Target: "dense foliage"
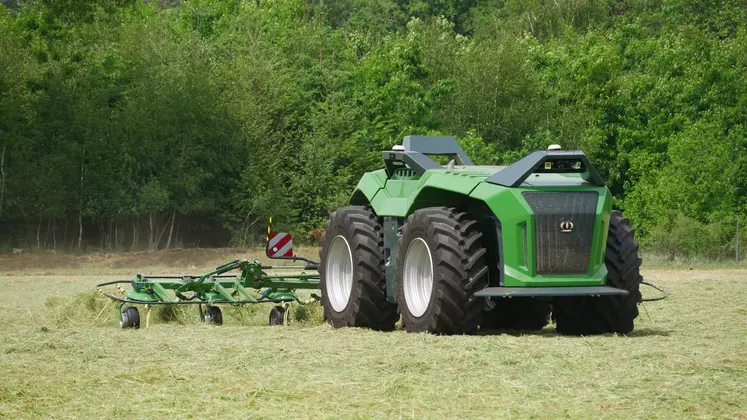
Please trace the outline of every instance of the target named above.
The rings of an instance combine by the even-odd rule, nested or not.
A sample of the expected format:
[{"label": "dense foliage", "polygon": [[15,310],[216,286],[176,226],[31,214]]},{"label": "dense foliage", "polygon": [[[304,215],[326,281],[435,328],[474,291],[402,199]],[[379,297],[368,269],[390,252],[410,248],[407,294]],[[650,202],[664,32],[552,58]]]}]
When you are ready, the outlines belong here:
[{"label": "dense foliage", "polygon": [[0,19],[0,246],[125,249],[253,244],[263,233],[266,218],[272,215],[290,229],[312,237],[332,210],[346,201],[361,173],[381,166],[379,150],[398,144],[406,134],[454,134],[479,163],[506,163],[553,142],[587,151],[609,185],[619,206],[634,220],[646,244],[671,256],[704,254],[715,258],[733,255],[734,219],[747,213],[747,4],[740,0],[705,2],[694,0],[504,0],[500,1],[412,0],[196,0],[170,1],[102,0],[5,1]]}]

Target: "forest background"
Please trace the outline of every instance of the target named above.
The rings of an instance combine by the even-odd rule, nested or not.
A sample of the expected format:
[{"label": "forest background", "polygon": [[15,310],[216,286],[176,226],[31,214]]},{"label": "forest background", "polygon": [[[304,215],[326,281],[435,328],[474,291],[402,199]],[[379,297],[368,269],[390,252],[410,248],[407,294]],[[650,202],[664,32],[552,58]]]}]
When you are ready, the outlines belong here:
[{"label": "forest background", "polygon": [[0,250],[19,248],[116,251],[184,247],[253,246],[262,240],[269,215],[303,241],[313,242],[331,211],[345,203],[362,173],[382,167],[380,150],[390,148],[408,134],[453,134],[478,164],[505,164],[552,143],[585,150],[613,192],[616,206],[630,217],[646,250],[671,258],[734,259],[738,220],[743,239],[747,234],[747,62],[747,2],[735,0],[704,2],[697,0],[334,0],[0,0]]}]

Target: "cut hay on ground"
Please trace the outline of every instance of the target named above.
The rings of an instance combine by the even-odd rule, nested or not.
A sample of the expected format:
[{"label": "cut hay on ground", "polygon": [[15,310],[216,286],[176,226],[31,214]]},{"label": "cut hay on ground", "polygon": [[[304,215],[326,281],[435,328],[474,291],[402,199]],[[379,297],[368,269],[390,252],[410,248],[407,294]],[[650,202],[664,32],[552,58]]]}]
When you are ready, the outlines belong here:
[{"label": "cut hay on ground", "polygon": [[136,330],[119,330],[115,307],[92,289],[94,283],[115,278],[56,275],[0,276],[0,285],[6,293],[0,313],[0,417],[178,417],[347,418],[471,418],[560,418],[744,418],[747,414],[747,280],[747,270],[647,270],[643,274],[671,291],[670,299],[646,305],[631,336],[567,337],[556,335],[552,326],[537,334],[509,334],[445,337],[401,332],[383,333],[360,329],[335,330],[322,325],[319,307],[294,319],[291,327],[266,327],[269,306],[226,309],[226,326],[215,327],[199,322],[195,307],[160,308],[151,315],[151,328]]}]

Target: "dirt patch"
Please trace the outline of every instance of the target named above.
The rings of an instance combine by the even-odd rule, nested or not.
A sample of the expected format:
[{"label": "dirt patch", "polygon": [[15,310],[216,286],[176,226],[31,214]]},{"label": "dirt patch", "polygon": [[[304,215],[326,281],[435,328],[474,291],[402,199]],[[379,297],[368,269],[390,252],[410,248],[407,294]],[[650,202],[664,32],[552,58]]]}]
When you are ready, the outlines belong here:
[{"label": "dirt patch", "polygon": [[[270,260],[265,257],[263,248],[216,248],[214,249],[180,249],[152,251],[114,253],[100,252],[82,255],[50,252],[28,252],[14,255],[10,254],[0,255],[0,271],[48,270],[61,269],[79,270],[92,269],[136,270],[152,268],[180,271],[194,269],[207,270],[238,258],[259,259],[265,263],[279,265],[284,263],[276,260]],[[744,280],[747,276],[747,269],[742,268],[728,269],[703,269],[696,267],[690,270],[663,268],[645,268],[641,271],[645,279],[653,281],[687,279],[704,280]],[[314,259],[318,259],[318,248],[298,248],[295,253]]]},{"label": "dirt patch", "polygon": [[30,268],[43,269],[68,268],[78,268],[79,266],[76,257],[72,255],[52,253],[26,253],[15,255],[0,255],[0,270],[14,271],[23,270]]},{"label": "dirt patch", "polygon": [[261,250],[253,249],[176,249],[146,252],[118,253],[96,253],[81,255],[47,252],[39,252],[25,253],[18,255],[0,255],[0,270],[15,271],[34,269],[63,269],[106,268],[161,267],[171,268],[182,267],[187,268],[209,266],[213,264],[221,264],[233,258],[254,258],[261,255]]},{"label": "dirt patch", "polygon": [[643,269],[642,272],[644,279],[649,281],[672,280],[685,280],[708,281],[735,281],[733,280],[744,281],[747,277],[747,269],[697,269],[683,270],[659,269]]},{"label": "dirt patch", "polygon": [[175,249],[170,250],[143,252],[107,254],[101,253],[86,255],[77,258],[79,263],[87,266],[99,268],[122,268],[145,267],[166,267],[170,268],[181,267],[188,268],[222,264],[228,260],[242,257],[246,258],[247,254],[257,255],[259,250],[251,249]]},{"label": "dirt patch", "polygon": [[[158,267],[162,268],[189,269],[196,268],[203,269],[217,266],[239,258],[267,260],[262,248],[218,248],[214,249],[181,249],[118,253],[108,253],[100,252],[82,255],[50,252],[31,252],[13,255],[8,254],[0,255],[0,271],[48,270],[55,269],[130,269]],[[310,248],[297,249],[297,254],[308,256],[313,259],[318,256],[316,249]]]}]

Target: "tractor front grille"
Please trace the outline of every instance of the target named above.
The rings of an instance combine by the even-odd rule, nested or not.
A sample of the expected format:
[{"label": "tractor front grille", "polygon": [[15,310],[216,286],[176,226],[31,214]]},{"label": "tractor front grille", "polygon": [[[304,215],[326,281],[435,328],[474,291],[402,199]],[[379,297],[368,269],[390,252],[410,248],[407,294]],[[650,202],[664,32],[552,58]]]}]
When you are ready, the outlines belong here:
[{"label": "tractor front grille", "polygon": [[597,191],[586,191],[582,192],[524,192],[523,196],[534,212],[535,222],[535,245],[536,267],[538,274],[582,274],[587,273],[589,265],[591,246],[596,218],[596,211],[598,196]]}]

